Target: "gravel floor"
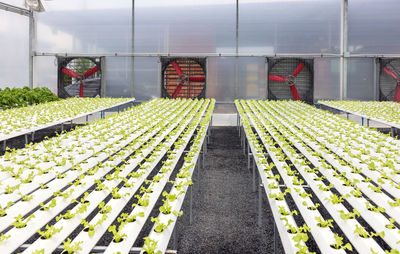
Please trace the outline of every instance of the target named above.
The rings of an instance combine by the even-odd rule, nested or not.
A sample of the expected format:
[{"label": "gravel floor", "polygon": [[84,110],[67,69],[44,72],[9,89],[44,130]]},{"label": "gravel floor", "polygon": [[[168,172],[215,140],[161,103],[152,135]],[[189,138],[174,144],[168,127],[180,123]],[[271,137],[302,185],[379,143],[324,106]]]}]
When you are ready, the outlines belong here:
[{"label": "gravel floor", "polygon": [[[236,127],[215,127],[212,133],[211,140],[206,157],[206,167],[200,171],[200,183],[196,181],[197,172],[195,172],[193,196],[193,224],[189,224],[189,215],[190,195],[186,196],[183,209],[184,214],[177,223],[177,246],[174,246],[174,241],[169,242],[171,249],[177,249],[179,253],[273,253],[273,219],[268,207],[267,200],[263,191],[263,225],[260,229],[257,225],[258,207],[258,193],[252,193],[252,179],[251,172],[247,168],[247,160],[242,152]],[[278,253],[283,253],[280,245]]]}]

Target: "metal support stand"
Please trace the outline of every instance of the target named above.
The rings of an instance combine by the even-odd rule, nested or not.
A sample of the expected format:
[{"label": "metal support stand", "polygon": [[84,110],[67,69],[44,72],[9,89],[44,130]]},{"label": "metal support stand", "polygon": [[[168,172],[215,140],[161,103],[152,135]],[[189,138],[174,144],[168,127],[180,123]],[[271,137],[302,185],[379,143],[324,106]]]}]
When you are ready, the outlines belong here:
[{"label": "metal support stand", "polygon": [[250,148],[248,143],[247,148],[247,153],[248,157],[247,155],[248,159],[248,169],[251,170],[251,165],[250,164],[251,160],[251,156],[252,154],[250,152]]},{"label": "metal support stand", "polygon": [[193,219],[192,209],[193,205],[193,194],[192,196],[193,189],[192,191],[192,186],[189,186],[190,197],[190,201],[189,216],[189,222],[191,226]]},{"label": "metal support stand", "polygon": [[364,117],[361,117],[362,125],[363,127],[364,125]]},{"label": "metal support stand", "polygon": [[31,138],[32,142],[34,141],[35,133],[36,132],[32,132],[31,134]]},{"label": "metal support stand", "polygon": [[177,228],[176,225],[173,231],[173,237],[172,235],[173,239],[173,247],[176,251],[177,247],[177,235],[176,230],[177,232]]},{"label": "metal support stand", "polygon": [[252,164],[252,174],[253,188],[253,192],[256,192],[256,163],[254,158],[253,157]]},{"label": "metal support stand", "polygon": [[203,142],[203,153],[206,154],[207,152],[207,143],[205,142]]},{"label": "metal support stand", "polygon": [[349,120],[349,113],[346,112],[346,119]]},{"label": "metal support stand", "polygon": [[86,115],[86,123],[88,123],[88,119],[89,115]]},{"label": "metal support stand", "polygon": [[395,127],[391,127],[391,137],[395,137]]},{"label": "metal support stand", "polygon": [[205,153],[203,148],[202,157],[202,166],[204,170],[205,164]]},{"label": "metal support stand", "polygon": [[28,144],[28,134],[25,134],[25,144]]},{"label": "metal support stand", "polygon": [[64,130],[64,123],[61,123],[61,132],[65,131]]},{"label": "metal support stand", "polygon": [[274,224],[274,253],[277,254],[278,250],[278,232],[277,227],[275,221]]},{"label": "metal support stand", "polygon": [[[261,227],[262,225],[262,190],[263,186],[260,182],[258,190],[258,226]],[[260,179],[259,177],[258,179]]]},{"label": "metal support stand", "polygon": [[4,140],[3,143],[3,151],[6,151],[6,147],[7,149],[6,144],[6,140]]},{"label": "metal support stand", "polygon": [[366,119],[366,124],[368,128],[369,126],[370,119]]}]

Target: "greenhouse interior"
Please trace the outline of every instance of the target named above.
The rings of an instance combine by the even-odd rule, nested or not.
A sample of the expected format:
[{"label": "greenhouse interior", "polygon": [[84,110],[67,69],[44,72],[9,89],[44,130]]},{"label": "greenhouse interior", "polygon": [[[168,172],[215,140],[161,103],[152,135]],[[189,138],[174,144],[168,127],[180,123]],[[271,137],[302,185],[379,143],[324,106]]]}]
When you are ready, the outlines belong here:
[{"label": "greenhouse interior", "polygon": [[251,253],[397,254],[400,249],[400,0],[58,0],[0,0],[0,253],[63,253],[132,253],[149,254],[216,253],[220,254]]}]

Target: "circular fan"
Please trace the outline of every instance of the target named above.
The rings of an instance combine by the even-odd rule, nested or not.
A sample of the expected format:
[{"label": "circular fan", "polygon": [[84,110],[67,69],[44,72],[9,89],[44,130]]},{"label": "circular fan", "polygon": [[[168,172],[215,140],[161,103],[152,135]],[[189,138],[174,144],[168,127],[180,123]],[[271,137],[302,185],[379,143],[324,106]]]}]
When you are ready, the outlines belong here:
[{"label": "circular fan", "polygon": [[63,98],[70,97],[91,97],[100,96],[101,89],[101,85],[100,58],[63,58],[59,60],[58,73],[58,95]]},{"label": "circular fan", "polygon": [[166,59],[162,60],[163,64],[162,80],[163,96],[173,98],[199,98],[205,96],[206,74],[205,69],[205,59],[185,58]]},{"label": "circular fan", "polygon": [[380,93],[380,100],[388,101],[389,100],[391,101],[400,102],[400,81],[399,76],[400,78],[400,59],[393,59],[385,60],[381,59],[381,66],[382,66],[379,79],[380,79],[379,85]]},{"label": "circular fan", "polygon": [[313,75],[311,64],[305,60],[301,59],[296,59],[288,58],[286,59],[272,59],[269,64],[269,81],[268,83],[269,99],[282,100],[294,100],[313,101]]}]

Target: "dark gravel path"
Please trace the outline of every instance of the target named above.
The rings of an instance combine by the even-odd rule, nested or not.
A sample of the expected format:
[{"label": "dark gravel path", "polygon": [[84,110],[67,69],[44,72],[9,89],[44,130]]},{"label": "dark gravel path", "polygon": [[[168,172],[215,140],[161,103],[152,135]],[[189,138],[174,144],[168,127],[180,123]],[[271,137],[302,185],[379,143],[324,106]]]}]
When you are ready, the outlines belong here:
[{"label": "dark gravel path", "polygon": [[[272,215],[269,211],[264,191],[263,194],[263,228],[257,228],[258,202],[258,193],[253,193],[251,173],[247,168],[247,160],[242,152],[236,127],[214,127],[206,159],[206,166],[201,171],[200,182],[194,180],[193,205],[193,224],[189,225],[189,195],[186,196],[183,208],[184,214],[177,223],[177,246],[178,253],[273,253],[273,220]],[[195,171],[195,180],[198,175]],[[174,248],[171,242],[169,247]]]}]

